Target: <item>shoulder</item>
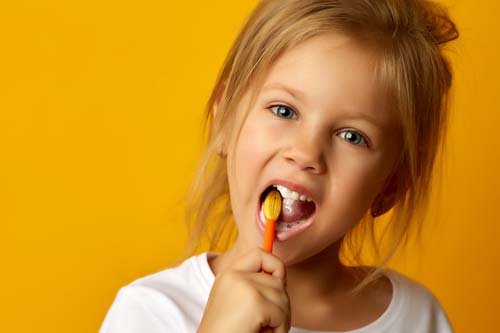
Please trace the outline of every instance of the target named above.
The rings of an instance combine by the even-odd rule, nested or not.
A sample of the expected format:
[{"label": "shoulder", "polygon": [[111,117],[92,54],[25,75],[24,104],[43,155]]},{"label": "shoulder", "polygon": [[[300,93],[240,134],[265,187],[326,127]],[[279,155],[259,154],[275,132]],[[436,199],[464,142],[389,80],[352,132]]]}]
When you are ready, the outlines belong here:
[{"label": "shoulder", "polygon": [[161,332],[166,327],[177,329],[182,325],[175,320],[178,310],[173,301],[169,298],[155,290],[144,286],[125,286],[120,288],[115,298],[104,319],[99,331],[101,333],[130,332],[134,329],[138,329],[149,332]]},{"label": "shoulder", "polygon": [[131,282],[127,287],[146,287],[157,291],[176,299],[186,293],[193,294],[202,294],[207,292],[207,288],[210,289],[210,273],[206,269],[207,264],[206,259],[206,253],[190,257],[179,265],[174,267],[169,267],[157,272],[137,279]]},{"label": "shoulder", "polygon": [[436,297],[432,291],[427,287],[413,279],[397,271],[390,269],[386,269],[384,273],[391,281],[393,285],[393,288],[400,292],[400,296],[406,298],[411,299],[412,303],[419,304],[423,306],[432,304],[439,303]]},{"label": "shoulder", "polygon": [[452,332],[451,324],[445,312],[438,299],[430,289],[422,284],[407,276],[394,270],[387,269],[384,273],[391,281],[393,286],[393,298],[392,302],[393,310],[398,313],[399,321],[399,325],[411,325],[416,326],[421,330],[427,332],[431,332],[448,333]]},{"label": "shoulder", "polygon": [[99,332],[103,333],[122,332],[132,332],[130,327],[136,327],[135,331],[156,332],[174,331],[179,332],[189,331],[201,315],[209,293],[209,279],[203,265],[204,254],[195,256],[186,260],[178,266],[167,268],[155,273],[139,278],[120,288],[107,314]]}]

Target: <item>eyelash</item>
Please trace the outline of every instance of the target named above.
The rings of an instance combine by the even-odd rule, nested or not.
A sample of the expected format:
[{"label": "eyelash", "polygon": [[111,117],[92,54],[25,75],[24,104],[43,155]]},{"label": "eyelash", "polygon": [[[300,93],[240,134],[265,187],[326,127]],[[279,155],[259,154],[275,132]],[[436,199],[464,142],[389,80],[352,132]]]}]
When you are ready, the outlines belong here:
[{"label": "eyelash", "polygon": [[[285,119],[293,119],[291,120],[297,119],[297,116],[295,111],[291,108],[285,105],[281,104],[276,104],[278,105],[273,105],[269,107],[269,109],[272,113],[278,117]],[[274,107],[275,109],[277,107],[282,107],[287,109],[291,111],[295,116],[295,118],[280,117],[278,114],[278,111],[273,111]],[[368,146],[368,141],[364,135],[359,132],[355,130],[349,129],[347,129],[342,131],[339,133],[347,132],[354,133],[360,136],[360,137],[364,143],[365,144],[359,144],[353,143],[354,145],[367,146]],[[341,137],[341,138],[350,143],[352,143],[352,142],[345,139]]]},{"label": "eyelash", "polygon": [[295,119],[297,118],[296,113],[294,110],[289,107],[285,105],[279,104],[275,105],[273,105],[269,107],[272,113],[279,117],[277,111],[275,112],[274,113],[273,108],[278,107],[278,108],[281,107],[285,108],[289,110],[295,114],[295,118],[286,118],[285,116],[285,119]]},{"label": "eyelash", "polygon": [[[368,147],[368,142],[366,138],[360,133],[357,131],[349,129],[347,129],[340,132],[341,133],[345,132],[348,133],[354,133],[358,135],[364,143],[362,144],[358,144],[354,143],[352,144]],[[351,141],[346,140],[347,142],[352,143]]]}]

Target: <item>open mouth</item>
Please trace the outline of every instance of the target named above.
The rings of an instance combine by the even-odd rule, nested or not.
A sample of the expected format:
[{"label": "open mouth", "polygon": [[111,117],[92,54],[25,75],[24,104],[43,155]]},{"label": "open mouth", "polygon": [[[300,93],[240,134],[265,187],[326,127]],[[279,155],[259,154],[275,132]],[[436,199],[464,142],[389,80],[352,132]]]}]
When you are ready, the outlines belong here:
[{"label": "open mouth", "polygon": [[287,239],[300,232],[312,223],[312,218],[316,210],[316,204],[312,199],[303,194],[293,191],[282,185],[271,185],[260,195],[260,206],[259,217],[264,225],[266,220],[263,211],[263,203],[268,193],[274,189],[278,190],[280,192],[282,199],[282,207],[281,212],[276,222],[277,239],[283,240]]}]

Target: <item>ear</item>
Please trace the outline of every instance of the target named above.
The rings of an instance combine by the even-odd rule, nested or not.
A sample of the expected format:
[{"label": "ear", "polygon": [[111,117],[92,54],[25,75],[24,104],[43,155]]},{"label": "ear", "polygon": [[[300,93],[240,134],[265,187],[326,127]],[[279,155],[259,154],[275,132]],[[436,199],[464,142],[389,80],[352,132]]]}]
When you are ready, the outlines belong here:
[{"label": "ear", "polygon": [[391,177],[381,192],[377,196],[373,202],[371,207],[372,215],[379,216],[387,212],[393,207],[397,200],[398,186],[398,173],[394,173]]},{"label": "ear", "polygon": [[217,88],[215,90],[215,97],[213,105],[213,111],[212,109],[213,115],[211,115],[215,118],[221,100],[224,93],[225,87],[226,86],[225,82],[221,82]]},{"label": "ear", "polygon": [[[214,122],[215,118],[216,118],[220,103],[221,100],[223,96],[225,88],[225,82],[222,82],[215,88],[214,97],[212,108],[212,129],[213,131]],[[225,142],[224,137],[221,133],[217,133],[217,152],[220,157],[224,158],[228,155],[225,151]]]}]

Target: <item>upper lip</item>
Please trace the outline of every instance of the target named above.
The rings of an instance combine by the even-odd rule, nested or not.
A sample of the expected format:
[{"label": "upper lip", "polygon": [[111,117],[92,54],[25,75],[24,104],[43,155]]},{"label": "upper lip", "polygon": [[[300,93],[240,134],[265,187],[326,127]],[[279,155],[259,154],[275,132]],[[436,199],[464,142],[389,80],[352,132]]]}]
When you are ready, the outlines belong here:
[{"label": "upper lip", "polygon": [[282,185],[293,191],[303,194],[312,199],[313,202],[316,203],[316,199],[314,194],[306,187],[300,184],[285,180],[281,179],[274,179],[270,181],[269,181],[262,190],[261,193],[270,186],[273,185]]}]

